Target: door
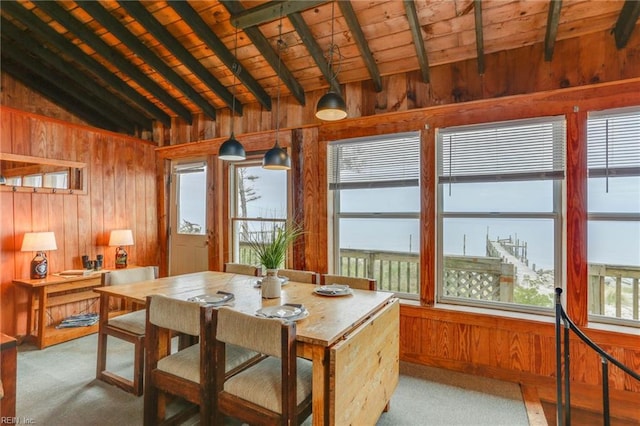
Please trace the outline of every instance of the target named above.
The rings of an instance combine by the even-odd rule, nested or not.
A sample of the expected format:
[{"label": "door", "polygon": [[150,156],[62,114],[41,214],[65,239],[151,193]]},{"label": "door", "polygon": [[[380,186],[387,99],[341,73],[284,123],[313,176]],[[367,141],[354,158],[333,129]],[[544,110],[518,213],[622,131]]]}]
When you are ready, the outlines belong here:
[{"label": "door", "polygon": [[169,275],[175,275],[208,270],[208,245],[206,215],[206,183],[207,173],[206,160],[190,160],[186,161],[174,162],[172,168],[170,194],[170,218]]}]

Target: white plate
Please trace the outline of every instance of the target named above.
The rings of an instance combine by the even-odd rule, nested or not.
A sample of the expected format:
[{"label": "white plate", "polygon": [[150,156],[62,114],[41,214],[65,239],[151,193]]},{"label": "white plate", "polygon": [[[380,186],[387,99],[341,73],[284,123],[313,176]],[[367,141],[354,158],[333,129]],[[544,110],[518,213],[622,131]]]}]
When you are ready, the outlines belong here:
[{"label": "white plate", "polygon": [[319,286],[314,288],[314,292],[319,295],[328,296],[343,296],[351,294],[351,290],[348,285],[334,284]]},{"label": "white plate", "polygon": [[[288,284],[289,280],[289,278],[285,276],[281,276],[277,278],[279,278],[281,282],[281,285],[285,285]],[[255,287],[259,288],[261,287],[262,279],[258,279],[256,282]]]},{"label": "white plate", "polygon": [[264,317],[284,319],[296,321],[307,317],[310,313],[303,307],[299,308],[297,307],[286,305],[282,305],[278,306],[266,307],[260,309],[256,311],[256,315]]},{"label": "white plate", "polygon": [[188,301],[200,303],[211,304],[223,304],[233,299],[234,295],[230,293],[220,293],[216,294],[210,295],[205,294],[194,296],[187,299]]}]

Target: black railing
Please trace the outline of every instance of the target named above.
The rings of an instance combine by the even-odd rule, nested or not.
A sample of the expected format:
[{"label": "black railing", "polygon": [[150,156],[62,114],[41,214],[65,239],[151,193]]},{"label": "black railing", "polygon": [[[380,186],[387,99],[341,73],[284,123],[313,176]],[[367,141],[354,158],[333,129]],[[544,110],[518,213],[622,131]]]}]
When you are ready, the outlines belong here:
[{"label": "black railing", "polygon": [[[570,385],[570,331],[574,332],[580,339],[600,356],[602,364],[602,389],[603,411],[603,425],[610,426],[608,363],[611,363],[636,380],[640,382],[640,375],[636,373],[607,353],[590,339],[576,326],[563,309],[561,302],[562,288],[555,288],[556,295],[555,306],[556,365],[557,421],[558,426],[570,426],[571,420]],[[561,320],[564,324],[564,333],[561,332]],[[563,381],[564,383],[564,394],[563,391]]]}]

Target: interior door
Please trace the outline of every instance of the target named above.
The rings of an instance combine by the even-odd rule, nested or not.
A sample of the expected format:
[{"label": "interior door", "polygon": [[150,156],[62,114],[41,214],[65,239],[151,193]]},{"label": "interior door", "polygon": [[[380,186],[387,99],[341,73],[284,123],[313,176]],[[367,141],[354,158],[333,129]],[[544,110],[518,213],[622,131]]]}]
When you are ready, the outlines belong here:
[{"label": "interior door", "polygon": [[173,162],[172,167],[170,201],[171,206],[170,217],[169,275],[175,275],[208,270],[208,245],[206,215],[206,182],[207,172],[206,161],[200,159],[187,161]]}]

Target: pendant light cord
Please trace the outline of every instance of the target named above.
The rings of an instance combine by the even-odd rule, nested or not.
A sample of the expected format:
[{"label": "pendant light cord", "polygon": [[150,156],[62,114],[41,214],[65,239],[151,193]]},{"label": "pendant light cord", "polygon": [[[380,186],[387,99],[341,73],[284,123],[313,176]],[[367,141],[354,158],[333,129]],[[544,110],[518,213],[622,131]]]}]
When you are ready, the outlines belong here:
[{"label": "pendant light cord", "polygon": [[[341,57],[339,47],[335,44],[334,39],[334,30],[335,16],[334,14],[335,0],[331,2],[332,7],[331,10],[331,43],[328,50],[328,62],[329,68],[332,74],[330,81],[335,81],[340,70],[341,66]],[[333,58],[336,51],[337,52],[338,58],[338,65],[337,70],[334,71],[334,62]]]},{"label": "pendant light cord", "polygon": [[279,132],[280,93],[280,83],[281,61],[281,53],[282,47],[284,43],[282,39],[282,21],[283,7],[281,3],[280,8],[279,36],[277,43],[278,56],[277,79],[277,91],[276,114],[276,133],[275,142],[276,146],[279,146],[279,142],[278,138]]},{"label": "pendant light cord", "polygon": [[231,112],[232,114],[230,124],[230,137],[233,137],[234,133],[235,108],[236,94],[235,88],[236,84],[236,75],[238,72],[239,67],[237,55],[238,28],[236,26],[235,30],[234,47],[234,61],[232,64],[231,69],[233,76],[233,82],[232,86],[233,90],[232,101],[232,107]]}]

